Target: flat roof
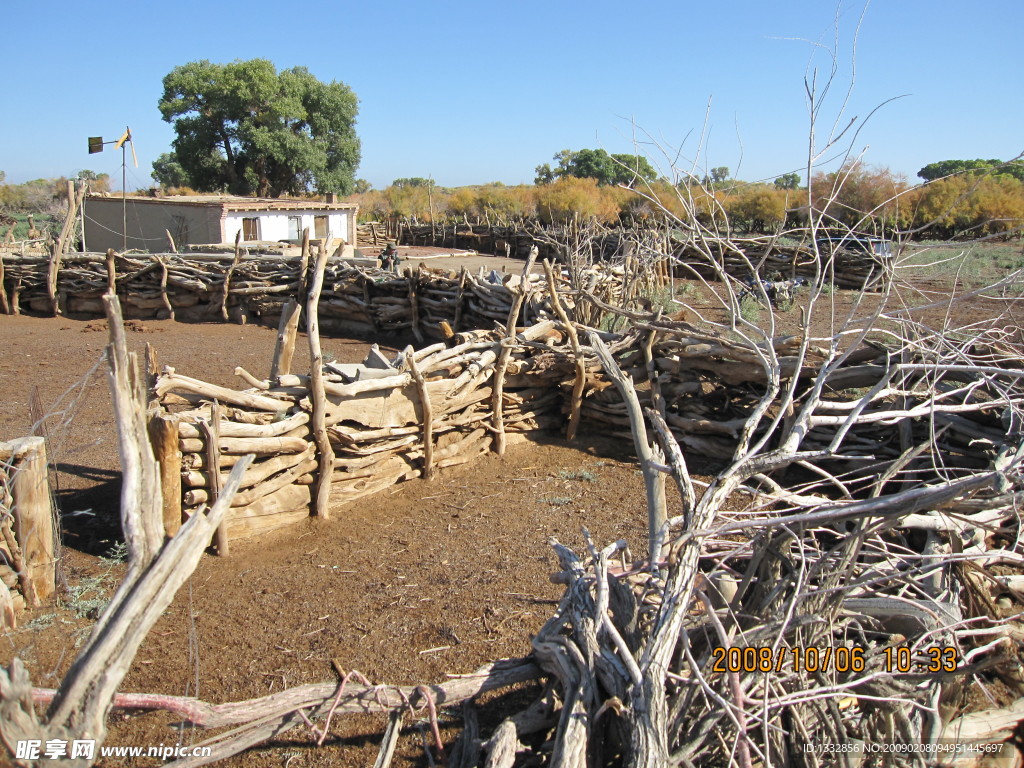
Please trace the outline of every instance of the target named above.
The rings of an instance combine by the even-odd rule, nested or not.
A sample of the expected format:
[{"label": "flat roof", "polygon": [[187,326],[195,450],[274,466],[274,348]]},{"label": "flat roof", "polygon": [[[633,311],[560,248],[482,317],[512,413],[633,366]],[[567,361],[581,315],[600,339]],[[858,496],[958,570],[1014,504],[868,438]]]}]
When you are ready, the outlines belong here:
[{"label": "flat roof", "polygon": [[[134,204],[159,205],[179,205],[216,207],[226,211],[318,210],[353,210],[358,208],[357,204],[344,202],[330,203],[321,201],[290,198],[263,198],[221,195],[179,195],[162,197],[134,196],[130,195],[126,199]],[[122,198],[115,194],[89,194],[87,201],[107,201],[120,203]]]}]

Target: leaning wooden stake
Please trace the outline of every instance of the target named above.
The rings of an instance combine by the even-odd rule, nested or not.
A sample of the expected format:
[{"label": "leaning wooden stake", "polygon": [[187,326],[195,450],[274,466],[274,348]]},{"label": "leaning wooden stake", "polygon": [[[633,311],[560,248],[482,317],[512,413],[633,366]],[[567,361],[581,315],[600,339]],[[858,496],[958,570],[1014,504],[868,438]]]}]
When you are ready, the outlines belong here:
[{"label": "leaning wooden stake", "polygon": [[329,515],[329,500],[331,480],[335,455],[326,429],[326,412],[328,405],[324,387],[323,356],[320,343],[318,313],[318,305],[328,258],[327,252],[321,252],[318,256],[307,303],[307,328],[310,348],[311,366],[310,385],[312,400],[312,426],[314,439],[317,446],[319,464],[313,501],[315,514],[326,519]]}]

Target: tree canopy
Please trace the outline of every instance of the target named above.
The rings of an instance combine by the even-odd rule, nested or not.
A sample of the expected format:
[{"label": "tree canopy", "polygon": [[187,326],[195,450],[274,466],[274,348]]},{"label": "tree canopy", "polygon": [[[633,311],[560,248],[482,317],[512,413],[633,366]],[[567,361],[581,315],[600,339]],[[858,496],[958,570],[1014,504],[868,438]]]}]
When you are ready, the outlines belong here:
[{"label": "tree canopy", "polygon": [[1007,162],[997,159],[975,159],[973,160],[948,160],[931,163],[919,170],[917,176],[929,182],[956,174],[983,173],[1007,174],[1020,181],[1024,181],[1024,162],[1019,160]]},{"label": "tree canopy", "polygon": [[359,101],[348,86],[340,82],[322,83],[303,66],[278,71],[272,62],[262,58],[222,64],[202,60],[176,67],[163,80],[163,95],[158,104],[164,120],[174,124],[173,152],[161,156],[154,164],[154,176],[162,185],[177,186],[183,181],[200,192],[226,190],[235,194],[269,196],[315,192],[351,193],[360,157],[360,143],[354,129]]},{"label": "tree canopy", "polygon": [[794,172],[791,172],[777,177],[774,181],[774,185],[777,189],[788,190],[794,190],[799,189],[801,179],[800,175]]},{"label": "tree canopy", "polygon": [[536,183],[542,185],[551,183],[560,178],[587,178],[596,179],[599,185],[619,185],[633,187],[639,182],[651,182],[657,178],[657,173],[646,158],[640,155],[624,154],[610,154],[604,149],[582,149],[578,151],[563,150],[555,154],[553,159],[557,162],[557,167],[553,168],[546,163],[536,167]]}]

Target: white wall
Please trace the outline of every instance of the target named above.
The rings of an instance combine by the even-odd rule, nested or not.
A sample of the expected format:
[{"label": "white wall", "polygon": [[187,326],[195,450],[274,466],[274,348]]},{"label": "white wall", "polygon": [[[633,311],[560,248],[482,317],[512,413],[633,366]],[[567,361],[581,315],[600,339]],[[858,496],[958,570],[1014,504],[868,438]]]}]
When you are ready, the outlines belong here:
[{"label": "white wall", "polygon": [[[259,236],[261,240],[274,241],[293,239],[301,239],[302,228],[309,228],[311,237],[315,238],[315,216],[327,214],[328,218],[328,234],[335,239],[350,240],[350,211],[316,211],[290,210],[267,212],[249,212],[233,211],[226,214],[224,221],[224,242],[233,242],[237,234],[242,228],[242,219],[254,217],[259,218]],[[288,219],[297,215],[301,220],[297,236],[289,232]]]}]

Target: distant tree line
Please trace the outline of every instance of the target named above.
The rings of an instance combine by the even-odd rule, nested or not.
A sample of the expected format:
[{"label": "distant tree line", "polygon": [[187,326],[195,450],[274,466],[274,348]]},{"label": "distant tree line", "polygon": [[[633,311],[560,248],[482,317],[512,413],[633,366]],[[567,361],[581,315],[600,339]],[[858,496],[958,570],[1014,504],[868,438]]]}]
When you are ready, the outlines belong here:
[{"label": "distant tree line", "polygon": [[[498,183],[445,189],[426,179],[398,179],[384,190],[367,190],[351,198],[360,204],[363,218],[405,217],[422,220],[469,217],[496,221],[535,218],[545,223],[561,223],[574,217],[594,218],[605,223],[659,221],[669,212],[682,218],[691,208],[702,221],[752,233],[770,233],[809,223],[808,191],[799,173],[786,173],[767,184],[730,179],[728,167],[713,168],[704,176],[675,184],[649,173],[640,184],[634,177],[632,186],[608,183],[609,176],[576,176],[594,168],[592,151],[587,150],[579,162],[579,152],[558,153],[559,167],[564,171],[533,185],[508,186]],[[899,231],[909,236],[938,237],[1013,235],[1024,225],[1024,166],[1019,162],[989,161],[945,161],[924,167],[920,174],[927,182],[916,187],[888,169],[850,163],[832,171],[821,171],[812,178],[813,203],[824,228],[850,228],[891,236]]]}]

